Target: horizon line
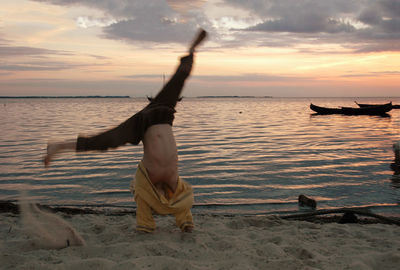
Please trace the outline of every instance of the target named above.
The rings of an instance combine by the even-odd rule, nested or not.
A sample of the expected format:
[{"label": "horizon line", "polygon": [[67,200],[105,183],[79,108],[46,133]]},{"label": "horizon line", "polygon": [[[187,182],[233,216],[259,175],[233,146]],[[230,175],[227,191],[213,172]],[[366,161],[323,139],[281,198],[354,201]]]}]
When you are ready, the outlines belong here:
[{"label": "horizon line", "polygon": [[[276,96],[262,95],[258,96],[254,95],[208,95],[204,96],[200,96],[184,97],[185,98],[400,98],[400,96]],[[134,96],[132,97],[128,95],[61,95],[57,96],[47,95],[22,95],[20,96],[0,96],[0,98],[146,98],[146,96]]]}]

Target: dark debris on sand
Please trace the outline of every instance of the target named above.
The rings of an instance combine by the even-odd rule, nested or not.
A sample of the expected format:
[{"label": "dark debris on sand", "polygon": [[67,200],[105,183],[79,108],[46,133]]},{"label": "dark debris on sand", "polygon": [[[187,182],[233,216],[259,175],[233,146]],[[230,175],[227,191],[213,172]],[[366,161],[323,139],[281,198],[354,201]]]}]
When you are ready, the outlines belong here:
[{"label": "dark debris on sand", "polygon": [[[120,210],[116,211],[102,210],[95,210],[91,208],[87,207],[83,208],[72,207],[60,206],[52,206],[36,204],[40,209],[45,210],[51,212],[58,212],[69,215],[90,214],[100,214],[116,216],[124,215],[129,214],[135,214],[135,211],[129,210]],[[0,201],[0,213],[8,213],[19,214],[20,212],[19,205],[14,201]]]},{"label": "dark debris on sand", "polygon": [[[331,223],[333,222],[343,224],[347,223],[370,224],[378,223],[383,224],[391,224],[400,225],[400,219],[395,217],[389,217],[372,213],[368,209],[362,208],[336,208],[338,209],[324,210],[316,210],[311,212],[298,214],[286,215],[280,217],[287,220],[300,220],[313,222],[320,223]],[[361,215],[364,218],[360,218]]]},{"label": "dark debris on sand", "polygon": [[[400,218],[394,217],[390,217],[374,214],[364,209],[354,208],[337,208],[339,209],[325,210],[316,210],[312,212],[288,215],[276,215],[276,217],[288,220],[297,220],[323,224],[328,223],[338,223],[342,224],[346,223],[369,224],[374,224],[378,223],[383,224],[395,224],[400,226]],[[136,214],[135,209],[129,210],[130,209],[118,210],[95,210],[91,208],[63,207],[42,205],[38,204],[38,208],[52,212],[59,212],[68,215],[78,215],[89,214],[113,216],[134,215]],[[19,214],[19,207],[16,201],[0,201],[0,213],[8,213]],[[236,216],[234,215],[224,215],[227,216]]]}]

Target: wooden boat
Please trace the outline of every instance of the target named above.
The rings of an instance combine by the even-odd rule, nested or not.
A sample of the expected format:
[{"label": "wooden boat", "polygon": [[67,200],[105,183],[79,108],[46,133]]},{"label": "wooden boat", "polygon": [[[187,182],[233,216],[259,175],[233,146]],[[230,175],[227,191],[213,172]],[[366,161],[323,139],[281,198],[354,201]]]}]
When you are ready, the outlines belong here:
[{"label": "wooden boat", "polygon": [[[361,108],[371,106],[380,106],[385,104],[361,104],[355,101],[356,104]],[[400,105],[392,105],[392,108],[395,109],[400,109]]]},{"label": "wooden boat", "polygon": [[322,107],[315,105],[311,103],[310,108],[310,109],[314,111],[318,114],[334,114],[355,115],[384,115],[392,109],[392,104],[391,102],[389,103],[380,105],[363,107],[356,108],[350,107],[346,107],[332,108]]}]

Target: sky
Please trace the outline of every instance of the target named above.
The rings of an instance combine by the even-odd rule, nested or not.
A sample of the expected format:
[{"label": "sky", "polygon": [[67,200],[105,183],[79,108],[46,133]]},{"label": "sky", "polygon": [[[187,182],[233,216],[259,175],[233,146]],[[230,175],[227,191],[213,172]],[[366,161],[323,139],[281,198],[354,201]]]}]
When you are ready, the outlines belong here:
[{"label": "sky", "polygon": [[0,96],[128,95],[134,97],[154,96],[163,85],[163,75],[168,79],[174,72],[180,57],[184,55],[199,28],[204,28],[209,34],[207,41],[197,50],[192,75],[186,84],[183,96],[228,96],[233,95],[291,97],[387,97],[400,96],[400,0],[181,0],[0,0]]}]

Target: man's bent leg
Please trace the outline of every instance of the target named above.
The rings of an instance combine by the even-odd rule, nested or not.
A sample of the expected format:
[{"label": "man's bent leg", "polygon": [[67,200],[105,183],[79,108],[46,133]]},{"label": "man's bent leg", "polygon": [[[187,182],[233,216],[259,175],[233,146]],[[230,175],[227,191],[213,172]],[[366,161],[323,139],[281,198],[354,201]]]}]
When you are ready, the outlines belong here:
[{"label": "man's bent leg", "polygon": [[136,230],[141,232],[145,232],[150,233],[155,231],[156,225],[152,214],[152,210],[150,206],[139,196],[136,196],[135,200],[137,205],[136,214],[136,219],[137,223]]}]

